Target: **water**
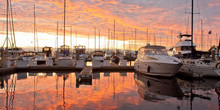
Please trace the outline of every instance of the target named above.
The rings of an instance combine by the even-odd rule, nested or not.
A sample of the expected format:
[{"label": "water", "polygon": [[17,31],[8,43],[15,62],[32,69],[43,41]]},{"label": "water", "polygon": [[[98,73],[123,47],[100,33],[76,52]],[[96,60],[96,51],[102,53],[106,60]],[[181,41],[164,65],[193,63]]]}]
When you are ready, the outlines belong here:
[{"label": "water", "polygon": [[219,97],[220,93],[220,81],[217,80],[205,79],[202,81],[196,81],[192,82],[174,78],[172,79],[160,79],[148,76],[138,75],[132,72],[128,72],[100,73],[97,72],[93,74],[92,82],[80,82],[77,80],[77,73],[22,73],[9,75],[4,77],[0,77],[0,109],[87,109],[91,110],[96,109],[113,109],[128,110],[132,109],[141,110],[151,109],[156,110],[179,110],[177,109],[183,110],[187,109],[188,110],[216,110],[220,109],[220,101]]}]

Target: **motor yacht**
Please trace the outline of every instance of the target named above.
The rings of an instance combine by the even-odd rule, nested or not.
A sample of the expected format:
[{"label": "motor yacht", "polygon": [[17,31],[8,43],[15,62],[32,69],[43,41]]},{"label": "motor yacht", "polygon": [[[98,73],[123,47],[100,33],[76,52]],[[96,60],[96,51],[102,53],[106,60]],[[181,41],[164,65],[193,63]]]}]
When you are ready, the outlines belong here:
[{"label": "motor yacht", "polygon": [[86,64],[87,55],[86,52],[86,47],[81,45],[77,46],[75,46],[73,51],[73,55],[75,56],[73,56],[76,62],[76,63],[75,67],[78,68],[84,68]]},{"label": "motor yacht", "polygon": [[138,52],[138,58],[135,60],[134,69],[138,72],[149,75],[158,76],[170,77],[175,76],[178,71],[182,65],[181,61],[175,57],[169,56],[167,52],[165,47],[163,46],[152,45],[148,44],[149,45],[140,48]]}]

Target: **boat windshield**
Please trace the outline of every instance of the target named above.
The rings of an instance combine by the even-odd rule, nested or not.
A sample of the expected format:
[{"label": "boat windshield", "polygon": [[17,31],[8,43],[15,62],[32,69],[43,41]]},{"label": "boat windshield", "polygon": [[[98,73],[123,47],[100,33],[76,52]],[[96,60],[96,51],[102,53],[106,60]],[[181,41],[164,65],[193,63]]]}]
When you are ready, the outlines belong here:
[{"label": "boat windshield", "polygon": [[93,56],[103,56],[103,52],[99,51],[97,51],[93,53]]},{"label": "boat windshield", "polygon": [[167,49],[146,49],[145,51],[145,55],[168,55],[167,51],[165,50]]}]

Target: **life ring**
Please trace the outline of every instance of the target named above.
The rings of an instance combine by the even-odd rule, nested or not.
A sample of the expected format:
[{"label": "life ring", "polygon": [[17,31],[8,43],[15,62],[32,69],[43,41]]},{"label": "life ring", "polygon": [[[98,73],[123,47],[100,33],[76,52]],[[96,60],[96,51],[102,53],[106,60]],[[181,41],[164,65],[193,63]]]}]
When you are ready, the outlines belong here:
[{"label": "life ring", "polygon": [[220,62],[218,62],[215,67],[216,68],[220,68]]},{"label": "life ring", "polygon": [[147,68],[147,72],[150,73],[150,70],[151,68],[148,64]]}]

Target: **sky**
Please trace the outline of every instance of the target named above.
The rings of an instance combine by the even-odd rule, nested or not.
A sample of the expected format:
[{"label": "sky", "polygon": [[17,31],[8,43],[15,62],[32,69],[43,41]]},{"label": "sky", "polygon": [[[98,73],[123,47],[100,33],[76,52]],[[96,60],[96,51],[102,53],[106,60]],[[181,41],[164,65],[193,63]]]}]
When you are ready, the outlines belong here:
[{"label": "sky", "polygon": [[[190,18],[191,4],[191,0],[67,0],[66,5],[66,44],[71,46],[78,45],[85,45],[89,48],[95,48],[95,34],[96,36],[96,48],[99,48],[99,34],[100,36],[100,48],[114,48],[116,47],[122,49],[137,49],[142,46],[147,44],[148,41],[152,44],[163,45],[169,48],[180,40],[176,37],[181,33],[190,33]],[[34,3],[36,7],[36,25],[38,41],[38,45],[41,47],[47,46],[56,47],[57,27],[57,22],[59,27],[58,46],[63,45],[63,26],[64,0],[11,0],[12,4],[14,26],[16,39],[16,45],[20,47],[32,49],[34,45],[33,41],[34,39]],[[220,0],[194,0],[194,41],[197,45],[197,49],[201,49],[201,44],[205,47],[204,50],[207,50],[209,46],[218,44],[218,37],[220,34]],[[6,31],[6,0],[1,0],[0,5],[0,45],[2,46],[6,37],[5,33]],[[203,21],[203,40],[201,41],[201,18]],[[114,35],[114,19],[115,21],[115,38]],[[208,31],[212,31],[212,35],[208,35]],[[72,41],[71,38],[71,28],[72,26]],[[114,37],[116,41],[114,44]],[[136,38],[135,35],[135,29],[136,31]],[[148,29],[148,35],[146,34]]]}]

